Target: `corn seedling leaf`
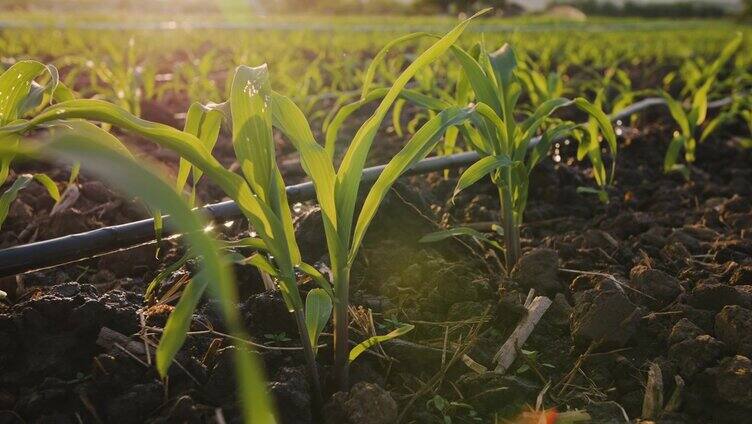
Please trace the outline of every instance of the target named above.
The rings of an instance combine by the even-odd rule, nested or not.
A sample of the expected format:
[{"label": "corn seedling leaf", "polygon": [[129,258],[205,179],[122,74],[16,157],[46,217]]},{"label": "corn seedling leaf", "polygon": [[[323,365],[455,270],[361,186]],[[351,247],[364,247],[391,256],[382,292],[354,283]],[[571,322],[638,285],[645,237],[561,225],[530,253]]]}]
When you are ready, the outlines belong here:
[{"label": "corn seedling leaf", "polygon": [[660,92],[661,96],[665,99],[671,115],[676,122],[684,136],[689,136],[691,132],[689,120],[687,114],[683,108],[680,102],[676,100],[667,93],[665,92]]},{"label": "corn seedling leaf", "polygon": [[513,50],[509,44],[505,43],[502,47],[489,55],[490,62],[499,85],[504,89],[510,85],[514,72],[517,67],[517,61]]},{"label": "corn seedling leaf", "polygon": [[[194,103],[190,107],[186,117],[184,128],[184,132],[191,134],[200,140],[211,153],[217,141],[222,121],[223,115],[219,109],[205,106],[198,103]],[[185,186],[192,166],[186,159],[181,158],[179,166],[176,184],[176,188],[180,193]],[[192,186],[195,187],[198,183],[203,173],[200,169],[193,168]],[[191,206],[195,206],[193,200],[195,196],[195,188],[193,188],[190,202]]]},{"label": "corn seedling leaf", "polygon": [[678,135],[674,137],[670,143],[664,158],[664,172],[668,173],[675,170],[679,154],[685,143],[686,139],[683,135]]},{"label": "corn seedling leaf", "polygon": [[[611,175],[608,179],[609,183],[613,181],[615,169],[615,165],[617,156],[617,144],[616,135],[610,120],[601,108],[583,98],[576,98],[574,101],[575,106],[587,114],[596,124],[607,144],[611,153],[612,159]],[[598,168],[601,175],[599,179],[599,184],[603,185],[607,182],[603,174],[605,170],[601,157],[599,148],[596,156],[591,154],[591,162],[594,162],[593,165]],[[590,127],[591,138],[598,138],[593,126]]]},{"label": "corn seedling leaf", "polygon": [[309,291],[306,297],[305,316],[305,321],[309,336],[310,341],[314,351],[317,351],[318,339],[320,335],[330,318],[332,311],[332,299],[326,291],[319,288]]},{"label": "corn seedling leaf", "polygon": [[424,32],[418,32],[409,34],[396,38],[385,45],[374,57],[368,67],[365,74],[361,90],[361,98],[365,99],[370,91],[371,86],[375,76],[378,66],[382,64],[385,57],[393,48],[400,44],[423,37],[435,37],[437,36]]},{"label": "corn seedling leaf", "polygon": [[330,283],[324,276],[320,271],[313,266],[302,261],[298,266],[299,270],[313,279],[321,289],[325,291],[331,298],[336,298],[332,288]]},{"label": "corn seedling leaf", "polygon": [[6,219],[12,202],[16,199],[19,192],[28,186],[29,183],[33,180],[33,176],[29,174],[24,174],[17,177],[13,184],[0,195],[0,229]]},{"label": "corn seedling leaf", "polygon": [[453,192],[452,199],[462,191],[490,173],[498,170],[502,168],[511,166],[513,162],[511,160],[507,155],[500,155],[496,156],[487,156],[483,157],[474,163],[463,172],[459,178]]},{"label": "corn seedling leaf", "polygon": [[503,248],[494,240],[482,233],[470,227],[456,227],[448,229],[442,230],[430,233],[422,237],[419,241],[421,243],[431,243],[441,241],[451,237],[464,236],[472,237],[488,244],[499,250],[503,250]]},{"label": "corn seedling leaf", "polygon": [[0,75],[0,91],[3,95],[0,98],[0,126],[7,124],[21,117],[23,103],[32,90],[32,82],[48,68],[40,62],[27,60],[16,63]]},{"label": "corn seedling leaf", "polygon": [[[327,127],[325,138],[325,148],[330,158],[333,159],[335,151],[335,147],[339,132],[346,119],[354,113],[366,105],[380,99],[383,99],[390,90],[386,88],[376,88],[370,92],[364,97],[352,103],[342,106],[334,116]],[[442,110],[450,106],[448,102],[424,94],[414,90],[404,89],[398,95],[398,102],[405,100],[425,109],[437,111]],[[395,111],[399,109],[395,102]]]},{"label": "corn seedling leaf", "polygon": [[47,175],[42,173],[38,173],[33,175],[34,180],[44,187],[47,191],[51,198],[53,198],[56,202],[60,201],[60,192],[54,181]]},{"label": "corn seedling leaf", "polygon": [[[469,23],[479,15],[487,13],[488,8],[463,21],[417,57],[397,78],[373,114],[359,129],[355,135],[344,157],[339,169],[335,186],[335,194],[338,216],[338,232],[344,240],[349,241],[353,222],[355,206],[362,173],[368,152],[376,134],[387,112],[407,83],[419,70],[433,62],[451,47],[459,38]],[[353,258],[351,246],[350,258]]]},{"label": "corn seedling leaf", "polygon": [[348,258],[348,264],[352,264],[368,227],[376,213],[381,202],[394,182],[408,169],[418,161],[424,158],[434,149],[440,138],[449,127],[461,124],[474,113],[474,107],[463,108],[454,107],[444,110],[421,127],[408,142],[388,163],[368,193],[357,221],[353,237],[353,241]]},{"label": "corn seedling leaf", "polygon": [[458,47],[454,47],[450,50],[458,60],[464,72],[465,77],[473,89],[479,101],[488,105],[492,108],[497,115],[502,115],[502,107],[496,92],[496,90],[490,79],[476,59],[464,50]]}]

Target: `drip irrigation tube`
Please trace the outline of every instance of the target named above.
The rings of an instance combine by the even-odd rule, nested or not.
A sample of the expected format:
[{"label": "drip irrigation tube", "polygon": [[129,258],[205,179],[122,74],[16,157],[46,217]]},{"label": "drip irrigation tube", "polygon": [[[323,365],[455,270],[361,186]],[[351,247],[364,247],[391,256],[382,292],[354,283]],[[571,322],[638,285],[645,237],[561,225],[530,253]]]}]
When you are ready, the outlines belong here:
[{"label": "drip irrigation tube", "polygon": [[[153,218],[97,229],[85,232],[8,248],[0,250],[0,277],[8,276],[35,271],[76,262],[125,250],[154,242],[155,236]],[[427,158],[415,164],[403,175],[418,175],[448,169],[465,167],[475,162],[480,157],[473,151],[444,156]],[[200,210],[214,222],[224,222],[242,218],[242,213],[232,200],[204,206]],[[627,107],[611,117],[611,121],[617,121],[653,106],[665,105],[663,98],[646,98]],[[314,199],[315,191],[311,181],[286,187],[289,202],[297,202]],[[372,184],[386,167],[384,165],[364,169],[361,182],[364,184]],[[731,97],[709,103],[709,108],[717,108],[725,106],[733,102]],[[169,217],[164,218],[166,237],[169,233]],[[531,143],[533,147],[541,138],[535,138]]]}]

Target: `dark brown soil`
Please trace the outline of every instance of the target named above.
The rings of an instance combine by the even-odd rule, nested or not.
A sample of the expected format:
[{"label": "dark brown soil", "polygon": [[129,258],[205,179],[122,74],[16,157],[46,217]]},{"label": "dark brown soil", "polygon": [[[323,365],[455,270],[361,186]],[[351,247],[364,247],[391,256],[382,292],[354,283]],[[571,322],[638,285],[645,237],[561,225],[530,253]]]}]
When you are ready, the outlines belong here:
[{"label": "dark brown soil", "polygon": [[[402,322],[416,324],[414,332],[361,357],[352,367],[353,392],[335,395],[325,409],[332,422],[392,422],[401,413],[405,422],[441,422],[446,414],[456,422],[484,422],[515,417],[535,404],[541,392],[544,408],[587,410],[596,422],[623,422],[623,417],[640,418],[648,366],[655,362],[662,371],[665,401],[677,392],[681,405],[663,414],[661,422],[746,423],[752,410],[752,155],[721,136],[700,146],[690,182],[660,171],[670,128],[644,122],[642,132],[622,140],[616,182],[606,206],[592,196],[577,194],[577,186],[592,185],[587,164],[574,163],[572,146],[561,146],[562,163],[544,162],[533,172],[529,205],[522,230],[524,258],[507,279],[502,271],[500,259],[470,239],[453,239],[431,244],[418,243],[419,237],[440,227],[499,220],[498,201],[491,182],[478,183],[449,202],[457,175],[414,177],[393,189],[376,218],[353,271],[354,338],[364,338],[371,314],[380,335]],[[227,422],[238,422],[229,341],[217,333],[223,329],[215,301],[205,298],[196,314],[193,331],[216,330],[190,336],[166,382],[159,379],[144,346],[144,339],[156,342],[159,335],[144,328],[162,326],[170,309],[169,288],[185,282],[186,272],[175,274],[157,296],[168,301],[155,305],[142,299],[146,284],[178,251],[169,247],[160,263],[150,247],[0,282],[10,296],[0,311],[0,422],[209,422],[219,408]],[[13,209],[0,242],[5,246],[143,217],[146,212],[84,176],[80,186],[81,198],[60,218],[42,218],[52,205],[40,192],[28,191]],[[295,326],[277,293],[265,292],[259,274],[247,267],[236,267],[244,315],[251,337],[270,346],[297,346]],[[296,352],[262,349],[269,385],[284,423],[314,423],[301,356]],[[506,375],[479,373],[466,364],[493,369],[493,357],[524,313],[523,302],[531,288],[555,301],[524,346],[526,360],[518,359]],[[296,222],[301,248],[307,262],[327,261],[318,211],[309,205]],[[101,338],[103,329],[125,337],[119,347]],[[326,348],[319,353],[326,382],[331,352]],[[220,196],[206,188],[204,201],[219,200]],[[394,147],[391,142],[378,150],[382,159]],[[65,179],[65,171],[51,170],[56,181]],[[91,211],[104,203],[113,207]]]}]

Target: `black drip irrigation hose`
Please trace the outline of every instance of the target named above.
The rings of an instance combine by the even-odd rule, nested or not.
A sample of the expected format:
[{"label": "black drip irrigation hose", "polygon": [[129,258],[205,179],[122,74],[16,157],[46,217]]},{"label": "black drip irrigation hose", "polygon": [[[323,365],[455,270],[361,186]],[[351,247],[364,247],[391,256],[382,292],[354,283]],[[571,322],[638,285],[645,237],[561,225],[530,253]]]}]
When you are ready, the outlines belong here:
[{"label": "black drip irrigation hose", "polygon": [[[145,219],[139,221],[97,229],[85,232],[8,248],[0,250],[0,277],[36,271],[89,259],[153,243],[155,239],[154,219]],[[478,153],[472,151],[446,156],[432,157],[420,161],[403,174],[404,176],[425,174],[442,170],[466,167],[479,159]],[[198,210],[214,222],[224,222],[243,218],[243,214],[232,200],[204,206]],[[663,98],[648,98],[632,104],[611,117],[612,122],[627,118],[633,114],[653,106],[665,105]],[[311,181],[286,187],[289,202],[298,202],[315,199],[315,191]],[[364,169],[361,182],[366,185],[373,184],[386,166],[381,165]],[[725,98],[708,104],[708,108],[718,108],[731,104],[732,98]],[[165,237],[172,235],[169,231],[169,217],[164,217]],[[530,142],[531,147],[537,144],[541,138],[537,137]]]}]

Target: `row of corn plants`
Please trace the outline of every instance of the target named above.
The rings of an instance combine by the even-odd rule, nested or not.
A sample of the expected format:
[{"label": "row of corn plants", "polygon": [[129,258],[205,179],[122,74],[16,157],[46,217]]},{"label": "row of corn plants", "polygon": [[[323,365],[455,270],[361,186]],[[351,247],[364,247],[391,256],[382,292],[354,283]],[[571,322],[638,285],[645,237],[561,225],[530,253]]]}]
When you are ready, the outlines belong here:
[{"label": "row of corn plants", "polygon": [[[230,96],[224,103],[192,104],[183,130],[141,119],[132,102],[113,103],[97,99],[79,99],[59,80],[56,68],[31,61],[17,62],[0,77],[0,113],[1,177],[4,182],[16,155],[61,153],[74,165],[83,163],[132,194],[140,195],[152,208],[176,216],[174,223],[186,236],[190,253],[200,258],[202,268],[186,288],[167,323],[157,351],[157,367],[163,377],[186,338],[192,315],[208,287],[223,301],[225,315],[234,334],[244,335],[234,308],[237,299],[221,252],[237,247],[255,252],[241,260],[272,277],[297,325],[316,402],[322,404],[317,349],[324,326],[333,318],[334,369],[340,389],[348,389],[348,364],[374,340],[369,340],[350,350],[348,313],[351,270],[368,228],[388,190],[403,173],[442,144],[440,151],[453,152],[459,137],[481,157],[460,175],[454,194],[489,176],[498,189],[507,269],[511,270],[520,256],[520,232],[530,184],[529,173],[543,159],[554,141],[569,135],[578,141],[578,156],[591,160],[600,198],[607,200],[606,189],[612,181],[617,149],[615,132],[602,108],[605,98],[599,93],[592,102],[582,97],[567,99],[559,73],[545,75],[528,57],[520,61],[509,43],[490,53],[480,42],[465,50],[457,42],[474,16],[442,36],[420,33],[398,38],[381,50],[363,76],[361,98],[330,115],[323,146],[316,139],[303,109],[290,98],[272,89],[268,66],[239,66],[228,81]],[[298,150],[304,170],[313,183],[321,210],[330,262],[327,273],[301,261],[282,175],[277,165],[273,134],[276,129]],[[219,245],[203,234],[201,222],[186,210],[195,204],[195,183],[204,175],[236,202],[258,236]],[[361,177],[369,151],[387,115],[410,102],[426,113],[400,151],[391,159],[358,208]],[[182,159],[175,188],[168,189],[136,163],[109,128],[132,132],[176,152]],[[264,395],[253,394],[249,387],[261,377],[252,354],[237,362],[239,375],[245,375],[243,397],[250,406],[245,418],[252,422],[267,422],[272,419]],[[705,117],[702,97],[742,41],[738,36],[714,64],[695,94],[688,120],[701,124]],[[339,163],[335,162],[339,129],[352,114],[372,101],[378,105],[351,137]],[[225,168],[211,155],[223,125],[229,126],[240,175]],[[455,83],[450,93],[431,93],[434,66],[439,60],[456,62]],[[396,45],[420,39],[430,43],[408,64],[388,64],[387,52]],[[0,218],[22,186],[34,180],[46,186],[52,197],[59,198],[56,185],[43,175],[20,177],[0,200]],[[582,125],[555,117],[556,110],[574,106],[589,117]],[[375,86],[376,75],[384,66],[400,70],[386,86]],[[297,286],[301,273],[319,285],[304,298]],[[40,144],[33,141],[40,130],[48,130],[52,138]],[[192,185],[185,199],[176,194],[183,191],[192,172]],[[602,156],[602,142],[610,152],[610,168]],[[678,107],[669,99],[670,110],[676,119]],[[199,73],[208,73],[212,66],[199,66]],[[519,102],[524,94],[531,101],[525,106]],[[407,88],[415,78],[418,85]]]}]

